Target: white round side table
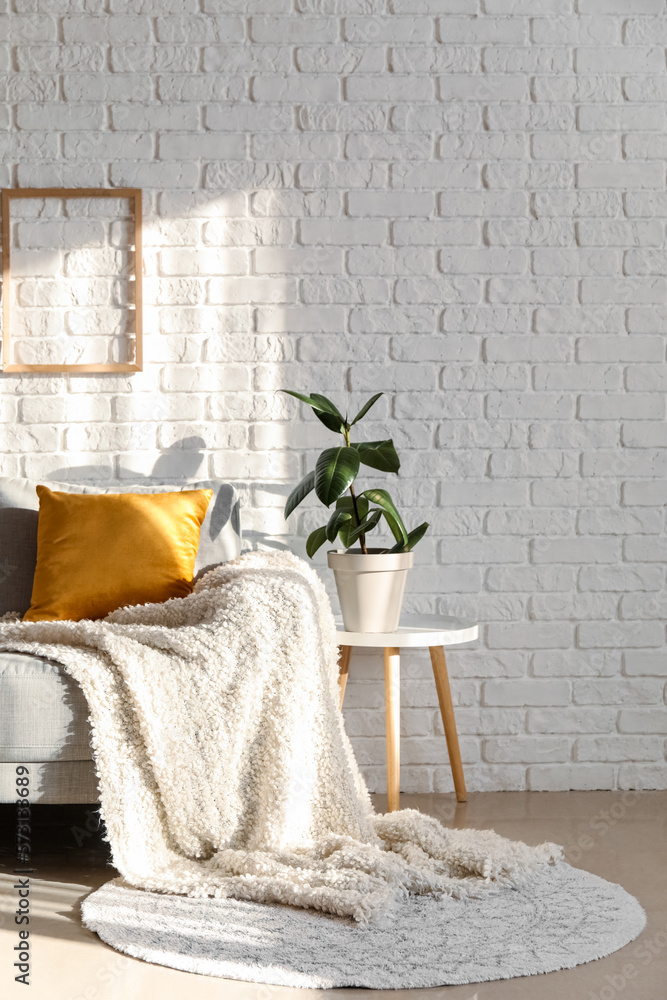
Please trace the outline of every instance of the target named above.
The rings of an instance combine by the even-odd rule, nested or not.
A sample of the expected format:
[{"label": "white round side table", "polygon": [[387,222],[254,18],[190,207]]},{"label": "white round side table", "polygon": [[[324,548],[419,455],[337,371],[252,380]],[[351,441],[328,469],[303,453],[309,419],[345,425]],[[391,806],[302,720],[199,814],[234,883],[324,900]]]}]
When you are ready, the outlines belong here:
[{"label": "white round side table", "polygon": [[467,796],[444,650],[445,646],[459,645],[478,639],[478,625],[471,621],[447,617],[422,615],[402,617],[398,630],[392,633],[359,633],[346,631],[341,618],[336,620],[339,645],[339,673],[340,705],[342,709],[351,655],[353,647],[367,647],[384,648],[388,811],[396,811],[399,806],[400,772],[400,649],[405,648],[429,648],[430,655],[457,800],[464,803]]}]

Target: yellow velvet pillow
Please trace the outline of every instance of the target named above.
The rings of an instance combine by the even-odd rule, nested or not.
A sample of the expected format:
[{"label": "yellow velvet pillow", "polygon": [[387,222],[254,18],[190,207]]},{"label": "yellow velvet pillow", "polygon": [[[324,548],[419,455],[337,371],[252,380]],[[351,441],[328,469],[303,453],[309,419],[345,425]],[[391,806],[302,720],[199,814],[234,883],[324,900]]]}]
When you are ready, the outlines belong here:
[{"label": "yellow velvet pillow", "polygon": [[139,493],[87,495],[55,492],[40,484],[36,489],[40,502],[37,539],[37,561],[30,608],[22,620],[33,621],[99,619],[121,606],[161,602],[190,593],[201,528],[213,490],[198,490],[151,494]]}]

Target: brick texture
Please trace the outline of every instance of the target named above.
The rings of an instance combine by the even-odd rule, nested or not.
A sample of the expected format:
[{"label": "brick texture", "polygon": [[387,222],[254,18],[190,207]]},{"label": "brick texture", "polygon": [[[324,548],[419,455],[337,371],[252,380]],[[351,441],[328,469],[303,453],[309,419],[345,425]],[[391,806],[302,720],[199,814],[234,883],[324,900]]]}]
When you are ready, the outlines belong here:
[{"label": "brick texture", "polygon": [[[418,549],[406,609],[471,616],[483,622],[479,644],[448,656],[470,789],[665,787],[665,611],[667,246],[665,0],[251,0],[9,0],[0,4],[0,185],[139,186],[145,190],[146,370],[134,376],[1,376],[0,381],[0,471],[81,481],[221,477],[237,481],[245,507],[245,537],[250,545],[291,545],[299,554],[322,513],[307,506],[284,525],[281,510],[286,492],[330,438],[324,429],[278,388],[323,391],[352,409],[373,391],[386,392],[365,424],[369,436],[394,435],[404,466],[391,487],[411,526],[427,518],[433,527]],[[102,217],[92,203],[54,208],[39,200],[24,204],[12,230],[17,266],[18,348],[30,359],[64,346],[84,357],[119,356],[132,293],[112,276],[129,266],[128,231],[120,213]],[[413,652],[403,664],[404,791],[450,790],[451,781],[427,656]],[[385,783],[381,658],[360,653],[353,658],[346,710],[350,733],[372,788]],[[321,553],[315,562],[331,586]]]}]

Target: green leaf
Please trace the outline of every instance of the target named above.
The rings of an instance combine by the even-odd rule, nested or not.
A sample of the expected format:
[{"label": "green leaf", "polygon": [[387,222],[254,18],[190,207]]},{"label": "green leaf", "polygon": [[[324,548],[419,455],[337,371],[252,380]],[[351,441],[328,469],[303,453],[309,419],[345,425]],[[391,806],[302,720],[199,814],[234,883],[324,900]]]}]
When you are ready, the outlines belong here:
[{"label": "green leaf", "polygon": [[361,420],[374,404],[384,393],[380,392],[376,394],[363,405],[361,409],[357,414],[353,421],[351,422],[350,427],[357,423],[360,419]]},{"label": "green leaf", "polygon": [[326,397],[317,393],[313,393],[309,396],[289,390],[281,390],[281,392],[288,394],[311,406],[314,410],[315,414],[327,428],[335,432],[341,432],[345,424],[345,420],[333,402]]},{"label": "green leaf", "polygon": [[362,495],[380,507],[392,517],[401,533],[402,541],[407,544],[408,534],[401,517],[388,492],[382,489],[371,489],[363,491]]},{"label": "green leaf", "polygon": [[385,510],[383,513],[386,520],[394,537],[394,539],[402,545],[404,544],[404,536],[395,518]]},{"label": "green leaf", "polygon": [[308,556],[312,558],[319,548],[324,544],[327,539],[326,532],[326,527],[323,526],[314,530],[308,537],[306,544],[306,551]]},{"label": "green leaf", "polygon": [[350,520],[343,523],[339,529],[339,536],[341,543],[345,549],[349,548],[352,543],[349,540],[349,534],[355,527],[355,522],[351,517]]},{"label": "green leaf", "polygon": [[329,542],[333,542],[338,534],[340,528],[344,523],[352,520],[352,515],[346,511],[337,509],[332,514],[326,527],[326,536]]},{"label": "green leaf", "polygon": [[382,511],[375,510],[357,526],[347,532],[347,542],[346,547],[350,546],[364,534],[368,533],[376,527],[382,515]]},{"label": "green leaf", "polygon": [[[336,502],[336,509],[348,511],[356,523],[354,502],[351,496],[341,496]],[[360,520],[367,516],[369,508],[369,502],[362,496],[356,496],[356,510]]]},{"label": "green leaf", "polygon": [[316,393],[311,393],[311,399],[315,401],[317,408],[322,411],[330,414],[337,418],[344,424],[345,420],[340,412],[333,402],[323,395]]},{"label": "green leaf", "polygon": [[[335,407],[331,402],[327,400],[323,403],[316,398],[317,394],[309,396],[290,390],[286,390],[282,389],[281,392],[288,394],[311,406],[315,409],[325,412],[333,413],[335,416],[337,411]],[[320,397],[320,400],[325,400],[325,397]]]},{"label": "green leaf", "polygon": [[410,551],[419,542],[426,532],[429,526],[429,523],[425,522],[410,532],[409,531],[406,542],[400,542],[388,551],[393,552],[403,552]]},{"label": "green leaf", "polygon": [[304,402],[312,406],[316,407],[315,401],[309,396],[294,391],[282,389],[278,391],[280,391]]},{"label": "green leaf", "polygon": [[347,447],[338,447],[324,450],[317,460],[315,472],[315,487],[316,493],[321,502],[327,507],[341,496],[354,480],[359,470],[359,455],[355,449]]},{"label": "green leaf", "polygon": [[429,526],[429,522],[425,522],[408,533],[408,538],[407,551],[411,550],[419,542],[426,532]]},{"label": "green leaf", "polygon": [[335,433],[341,433],[343,429],[343,426],[338,418],[327,412],[322,412],[318,410],[313,410],[316,416],[327,428]]},{"label": "green leaf", "polygon": [[306,475],[289,495],[286,502],[284,514],[286,520],[292,512],[315,487],[315,472],[311,471]]},{"label": "green leaf", "polygon": [[331,400],[319,393],[313,393],[307,395],[290,390],[281,389],[279,391],[292,396],[320,411],[329,413],[339,418],[344,423],[342,415],[336,406]]},{"label": "green leaf", "polygon": [[360,461],[365,465],[381,471],[397,473],[400,467],[400,462],[392,440],[388,439],[382,441],[362,442],[350,445],[359,452]]}]

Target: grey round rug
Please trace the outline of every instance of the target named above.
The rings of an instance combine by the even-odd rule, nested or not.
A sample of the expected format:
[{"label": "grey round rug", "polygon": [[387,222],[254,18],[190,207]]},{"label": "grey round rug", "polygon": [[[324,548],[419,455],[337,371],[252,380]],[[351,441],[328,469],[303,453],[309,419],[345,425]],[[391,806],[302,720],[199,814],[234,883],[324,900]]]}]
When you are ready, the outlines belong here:
[{"label": "grey round rug", "polygon": [[526,886],[475,899],[412,897],[402,902],[380,926],[362,927],[352,921],[284,906],[159,894],[133,889],[118,878],[91,894],[81,905],[84,924],[117,950],[149,962],[196,973],[258,983],[313,988],[352,987],[399,989],[482,982],[565,969],[608,955],[634,939],[645,926],[645,914],[638,901],[619,886],[561,862],[540,872]]}]

